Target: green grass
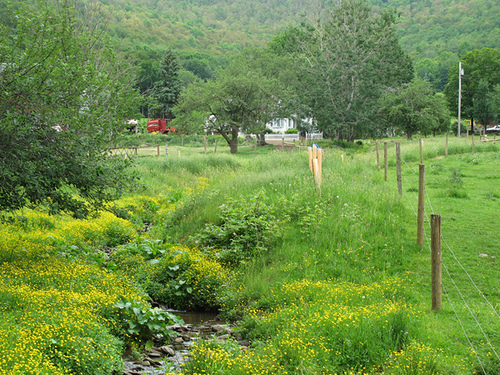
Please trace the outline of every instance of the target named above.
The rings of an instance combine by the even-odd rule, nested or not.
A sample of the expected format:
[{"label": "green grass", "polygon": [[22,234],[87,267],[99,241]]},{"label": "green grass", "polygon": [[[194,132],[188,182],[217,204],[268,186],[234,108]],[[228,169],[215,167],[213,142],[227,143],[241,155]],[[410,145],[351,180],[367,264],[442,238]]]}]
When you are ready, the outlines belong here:
[{"label": "green grass", "polygon": [[[258,192],[263,193],[280,223],[271,250],[258,259],[242,266],[231,290],[223,298],[222,312],[228,317],[239,317],[247,335],[254,338],[256,347],[281,352],[279,338],[272,340],[256,333],[251,317],[252,311],[258,311],[257,321],[266,320],[275,310],[285,314],[299,311],[284,309],[281,297],[271,302],[265,297],[277,292],[277,287],[303,280],[321,283],[326,290],[342,282],[350,282],[356,285],[378,285],[390,279],[404,280],[405,289],[395,298],[415,307],[417,312],[409,314],[405,322],[410,328],[409,348],[423,345],[425,354],[412,353],[414,357],[424,356],[437,373],[470,373],[481,368],[464,335],[458,319],[462,321],[487,372],[496,371],[491,350],[461,301],[450,280],[444,280],[446,292],[442,313],[431,313],[429,250],[416,246],[416,205],[420,148],[417,140],[391,139],[389,143],[389,182],[383,182],[383,147],[380,147],[382,170],[377,169],[374,142],[367,142],[361,147],[350,149],[328,148],[325,153],[323,181],[320,192],[315,188],[305,150],[294,152],[275,152],[268,148],[254,156],[252,147],[242,148],[239,155],[205,153],[200,148],[187,158],[139,160],[139,166],[145,175],[151,174],[151,181],[183,191],[188,187],[197,189],[200,179],[205,180],[203,189],[194,196],[179,201],[176,211],[166,218],[166,226],[157,234],[186,243],[207,224],[219,222],[219,207],[230,200],[247,201]],[[444,244],[451,247],[468,272],[478,276],[476,284],[482,292],[491,297],[490,303],[499,311],[497,274],[498,244],[493,227],[498,214],[498,144],[476,142],[473,155],[471,141],[450,137],[446,159],[444,137],[424,139],[423,156],[427,169],[427,194],[434,210],[442,215]],[[499,347],[499,339],[494,327],[498,326],[498,318],[470,284],[468,278],[444,248],[444,262],[473,313],[481,318],[480,324],[495,348]],[[396,193],[394,141],[401,141],[403,164],[403,198]],[[280,325],[270,317],[268,325],[262,324],[259,329],[270,334]],[[300,307],[306,313],[311,306],[325,299],[319,289],[314,301]],[[296,373],[314,373],[319,370],[312,359],[308,365]],[[440,352],[437,368],[429,360]],[[347,371],[342,367],[330,367],[328,371]],[[304,335],[291,329],[286,335]],[[323,336],[312,327],[310,334]],[[372,338],[368,345],[377,345],[377,340]],[[293,371],[289,368],[281,368],[276,372]],[[274,360],[283,362],[282,353]],[[477,256],[483,252],[488,254],[488,258]],[[258,352],[253,355],[265,356],[265,351]],[[447,296],[457,311],[456,316]]]},{"label": "green grass", "polygon": [[[260,244],[267,227],[265,248],[256,259],[240,257],[216,302],[223,317],[237,320],[240,334],[252,341],[251,349],[245,353],[232,343],[201,343],[194,351],[191,363],[184,368],[185,374],[323,374],[341,373],[400,374],[464,374],[500,372],[495,351],[500,353],[499,317],[495,311],[500,311],[499,244],[496,228],[500,211],[500,156],[498,144],[476,142],[474,155],[470,139],[450,137],[447,158],[444,137],[424,139],[423,156],[426,167],[426,214],[442,214],[444,298],[442,312],[431,312],[430,252],[428,243],[421,249],[416,243],[416,216],[420,147],[417,140],[389,139],[389,180],[384,182],[383,145],[379,142],[381,169],[377,168],[374,142],[366,141],[361,145],[346,150],[324,141],[323,178],[321,188],[316,188],[308,163],[306,147],[289,153],[278,151],[273,147],[259,148],[256,155],[252,145],[240,147],[238,155],[230,155],[228,147],[220,144],[216,154],[212,150],[205,153],[203,144],[169,147],[169,154],[157,157],[155,148],[136,158],[135,168],[143,187],[122,200],[114,210],[125,218],[153,223],[153,228],[144,236],[152,240],[198,246],[213,264],[218,261],[217,249],[203,246],[210,230],[216,233],[229,251],[248,251],[232,240],[237,236]],[[402,144],[403,195],[399,197],[396,182],[394,141]],[[19,302],[0,294],[0,304],[7,319],[19,319],[8,306]],[[48,230],[55,224],[40,215],[40,221],[31,225]],[[139,217],[127,209],[132,203],[145,212]],[[199,274],[203,275],[216,267],[206,266]],[[429,238],[428,219],[425,230]]]}]

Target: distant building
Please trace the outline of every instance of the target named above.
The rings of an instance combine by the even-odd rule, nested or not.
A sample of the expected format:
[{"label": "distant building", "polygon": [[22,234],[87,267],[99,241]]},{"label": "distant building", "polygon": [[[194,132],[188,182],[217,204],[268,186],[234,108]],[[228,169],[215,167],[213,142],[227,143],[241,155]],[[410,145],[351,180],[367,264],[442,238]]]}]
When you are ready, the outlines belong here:
[{"label": "distant building", "polygon": [[[276,119],[266,124],[266,127],[273,131],[275,133],[284,133],[288,130],[293,128],[297,130],[297,121],[293,119],[289,118],[279,118],[281,119]],[[310,128],[312,128],[313,120],[310,118],[306,119],[302,121],[308,123]]]}]

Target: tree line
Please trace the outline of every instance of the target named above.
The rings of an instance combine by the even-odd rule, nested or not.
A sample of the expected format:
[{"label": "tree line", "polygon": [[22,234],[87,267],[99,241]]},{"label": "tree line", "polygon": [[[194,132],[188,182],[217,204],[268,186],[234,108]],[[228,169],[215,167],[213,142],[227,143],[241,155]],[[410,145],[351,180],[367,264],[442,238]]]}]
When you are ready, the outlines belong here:
[{"label": "tree line", "polygon": [[[449,131],[451,113],[457,113],[458,61],[449,72],[449,83],[442,94],[429,82],[417,76],[411,58],[400,45],[396,26],[399,14],[393,10],[378,12],[361,0],[345,0],[336,5],[318,7],[314,16],[297,25],[291,25],[263,46],[248,48],[226,58],[215,58],[208,54],[165,48],[160,51],[137,45],[137,50],[151,59],[131,62],[123,51],[116,50],[107,35],[99,4],[94,7],[79,7],[66,0],[53,0],[49,2],[3,4],[0,49],[0,182],[0,209],[15,209],[29,204],[44,205],[50,211],[65,209],[83,217],[121,192],[134,178],[127,174],[126,161],[109,158],[106,151],[124,127],[124,120],[144,116],[173,119],[173,126],[186,133],[218,133],[226,140],[232,153],[237,152],[239,132],[255,134],[262,139],[268,123],[274,119],[293,118],[300,132],[318,130],[327,137],[352,142],[359,138],[380,137],[398,132],[410,138],[416,133],[427,134]],[[462,117],[478,119],[483,125],[499,119],[500,52],[496,49],[484,48],[465,53],[460,59],[464,63]]]}]

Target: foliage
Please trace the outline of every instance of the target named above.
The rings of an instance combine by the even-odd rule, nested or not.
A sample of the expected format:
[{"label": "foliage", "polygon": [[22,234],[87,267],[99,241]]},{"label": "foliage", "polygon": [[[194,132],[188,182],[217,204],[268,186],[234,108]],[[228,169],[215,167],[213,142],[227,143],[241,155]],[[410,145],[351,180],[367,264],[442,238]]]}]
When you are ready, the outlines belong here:
[{"label": "foliage", "polygon": [[319,129],[329,138],[345,139],[351,142],[355,139],[375,132],[374,125],[378,98],[387,87],[395,87],[404,82],[408,82],[413,76],[412,63],[399,46],[393,26],[396,20],[396,14],[387,12],[379,16],[374,16],[369,6],[361,0],[344,1],[337,7],[328,8],[300,33],[295,33],[297,60],[301,74],[304,78],[300,89],[302,102],[308,105]]},{"label": "foliage", "polygon": [[500,123],[500,84],[494,86],[492,90],[487,94],[487,105],[490,110],[491,110],[492,114],[492,118],[497,124]]},{"label": "foliage", "polygon": [[132,88],[133,74],[116,55],[103,37],[99,18],[91,7],[83,18],[77,18],[69,0],[19,4],[7,3],[6,8],[10,13],[7,20],[0,24],[0,87],[0,181],[0,209],[15,209],[30,205],[44,204],[52,211],[69,210],[77,217],[84,217],[121,193],[130,181],[125,168],[129,164],[122,159],[107,158],[106,149],[122,128],[123,120],[137,114],[139,97]]},{"label": "foliage", "polygon": [[[484,48],[480,50],[473,50],[463,55],[460,59],[464,73],[462,77],[462,92],[461,105],[462,117],[474,120],[475,115],[485,110],[485,99],[480,99],[485,96],[484,89],[489,93],[496,85],[500,84],[500,50],[489,48]],[[458,113],[458,88],[459,84],[458,73],[459,65],[457,64],[449,70],[449,83],[444,91],[448,101],[452,113]],[[491,111],[487,110],[490,115],[488,120],[492,119]],[[478,106],[480,102],[483,108],[479,110]],[[476,111],[474,107],[476,102]]]},{"label": "foliage", "polygon": [[[204,53],[196,65],[203,74],[215,70],[211,60],[233,53],[247,46],[263,46],[290,24],[300,23],[297,15],[306,14],[310,17],[314,17],[318,8],[324,7],[324,2],[306,2],[302,0],[272,0],[256,3],[245,0],[233,0],[226,2],[204,1],[180,1],[166,0],[161,2],[130,0],[104,0],[101,6],[109,21],[109,31],[111,38],[122,50],[131,55],[137,55],[137,47],[163,51],[168,46],[187,53]],[[458,57],[471,50],[485,47],[499,49],[500,32],[497,27],[497,16],[500,12],[500,6],[496,1],[472,0],[465,2],[445,0],[437,0],[416,2],[407,0],[369,0],[376,15],[394,7],[401,15],[395,29],[402,46],[418,67],[421,60],[426,69],[417,69],[419,76],[427,80],[438,90],[442,90],[448,81],[447,75],[450,67],[458,61]],[[140,64],[154,62],[156,57],[148,61],[141,55]],[[187,64],[186,69],[192,70]]]},{"label": "foliage", "polygon": [[167,330],[167,325],[171,326],[175,324],[184,325],[184,321],[171,313],[158,308],[152,308],[142,301],[132,300],[122,296],[114,305],[120,312],[120,317],[123,321],[128,326],[127,330],[132,339],[145,342],[153,338],[154,335],[160,334],[173,335],[172,331]]},{"label": "foliage", "polygon": [[124,343],[119,337],[126,338],[127,330],[116,320],[113,305],[122,296],[139,301],[144,299],[134,287],[117,275],[76,261],[71,262],[56,258],[49,258],[35,261],[25,259],[2,264],[0,275],[0,359],[7,374],[32,373],[33,369],[52,374],[78,373],[83,374],[109,374],[122,365],[121,353]]},{"label": "foliage", "polygon": [[273,208],[269,203],[262,191],[249,199],[238,201],[231,201],[221,206],[219,216],[216,224],[207,224],[204,229],[190,240],[212,257],[224,263],[235,265],[255,259],[271,249],[277,235],[279,235]]},{"label": "foliage", "polygon": [[166,244],[162,244],[158,241],[151,241],[143,240],[138,243],[133,243],[120,247],[113,253],[112,258],[119,268],[128,275],[137,279],[152,299],[171,308],[182,310],[217,310],[219,306],[219,297],[222,292],[222,288],[227,281],[228,273],[218,262],[211,260],[200,252],[194,249]]},{"label": "foliage", "polygon": [[52,217],[47,213],[27,209],[23,213],[19,212],[15,215],[5,216],[5,221],[0,226],[1,235],[0,240],[0,262],[25,257],[31,259],[47,257],[52,253],[58,253],[73,258],[81,258],[82,254],[95,255],[91,258],[93,263],[103,264],[105,260],[105,254],[94,250],[98,248],[115,246],[135,238],[136,232],[132,223],[119,218],[107,212],[100,213],[99,217],[90,220],[76,219],[65,216]]},{"label": "foliage", "polygon": [[206,131],[220,134],[226,141],[230,147],[232,153],[236,153],[238,148],[238,135],[240,131],[247,132],[260,133],[265,130],[265,124],[281,114],[280,100],[284,98],[284,92],[277,77],[277,72],[273,71],[266,72],[266,65],[260,63],[259,59],[267,58],[255,52],[251,53],[247,51],[234,58],[229,66],[217,74],[215,79],[199,84],[193,84],[187,87],[182,93],[179,100],[179,104],[174,111],[175,115],[179,118],[176,123],[181,129],[190,127],[193,122]]},{"label": "foliage", "polygon": [[158,76],[158,81],[155,82],[149,94],[152,101],[149,107],[149,117],[153,118],[168,119],[172,119],[173,117],[172,111],[178,99],[182,84],[179,78],[179,65],[177,61],[177,58],[172,51],[167,51],[160,64]]},{"label": "foliage", "polygon": [[408,139],[412,139],[413,133],[418,132],[425,134],[431,129],[435,134],[440,127],[444,130],[448,130],[449,124],[449,114],[445,100],[443,96],[432,91],[428,83],[420,79],[416,79],[411,83],[404,85],[400,88],[390,90],[381,97],[379,102],[380,104],[379,112],[383,118],[387,121],[387,128],[395,127],[406,134]]}]

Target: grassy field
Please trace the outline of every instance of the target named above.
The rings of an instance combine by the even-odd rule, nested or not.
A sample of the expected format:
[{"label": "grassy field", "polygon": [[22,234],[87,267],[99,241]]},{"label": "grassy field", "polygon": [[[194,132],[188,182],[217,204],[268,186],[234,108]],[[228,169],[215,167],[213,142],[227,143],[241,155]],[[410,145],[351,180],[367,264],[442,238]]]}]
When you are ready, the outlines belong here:
[{"label": "grassy field", "polygon": [[[24,212],[18,215],[24,219],[2,223],[3,241],[0,246],[3,265],[0,313],[10,327],[14,321],[17,332],[0,325],[5,339],[0,347],[0,364],[4,369],[16,363],[28,368],[38,363],[57,368],[86,359],[78,356],[72,343],[61,358],[56,356],[48,328],[37,340],[27,333],[26,315],[16,313],[20,305],[42,326],[50,326],[43,315],[26,306],[42,304],[41,290],[63,290],[62,283],[46,284],[38,280],[38,287],[26,292],[22,305],[19,298],[11,302],[12,286],[31,283],[23,271],[43,258],[83,265],[75,275],[102,274],[104,289],[109,277],[133,280],[127,298],[144,302],[144,292],[168,303],[179,303],[178,307],[216,309],[224,319],[237,321],[239,333],[253,344],[244,352],[234,342],[203,342],[194,349],[192,359],[183,369],[184,374],[447,374],[500,373],[500,336],[497,329],[500,319],[499,242],[496,227],[500,213],[500,153],[498,144],[475,141],[473,153],[472,139],[450,137],[447,157],[444,137],[424,139],[423,157],[426,168],[426,219],[424,248],[416,245],[419,142],[400,139],[385,140],[388,145],[388,182],[384,181],[383,152],[378,170],[374,142],[365,142],[362,146],[346,148],[324,141],[323,177],[320,190],[314,183],[306,149],[278,151],[273,147],[259,148],[255,155],[253,145],[242,145],[235,156],[222,144],[205,152],[203,143],[169,141],[169,155],[162,150],[158,158],[154,141],[137,156],[135,169],[143,187],[110,208],[113,215],[91,229],[93,221],[72,222],[71,231],[58,230],[63,225],[39,213]],[[90,371],[67,365],[78,373],[110,373],[120,347],[131,341],[120,334],[112,302],[121,298],[113,289],[108,289],[108,302],[90,301],[107,307],[99,311],[97,320],[115,340],[107,352],[92,333],[92,348],[104,350]],[[442,215],[443,257],[443,309],[439,312],[431,312],[430,214]],[[15,337],[24,334],[34,343],[49,342],[36,361],[23,363],[21,352]],[[401,142],[403,195],[397,193],[394,144]],[[91,314],[72,329],[93,332]],[[96,257],[94,248],[113,247],[103,258]],[[129,232],[151,223],[151,229],[145,233]],[[64,332],[69,320],[61,318],[59,325]],[[47,229],[59,241],[46,240]],[[68,303],[63,297],[57,307]],[[55,271],[46,272],[54,280]]]}]

